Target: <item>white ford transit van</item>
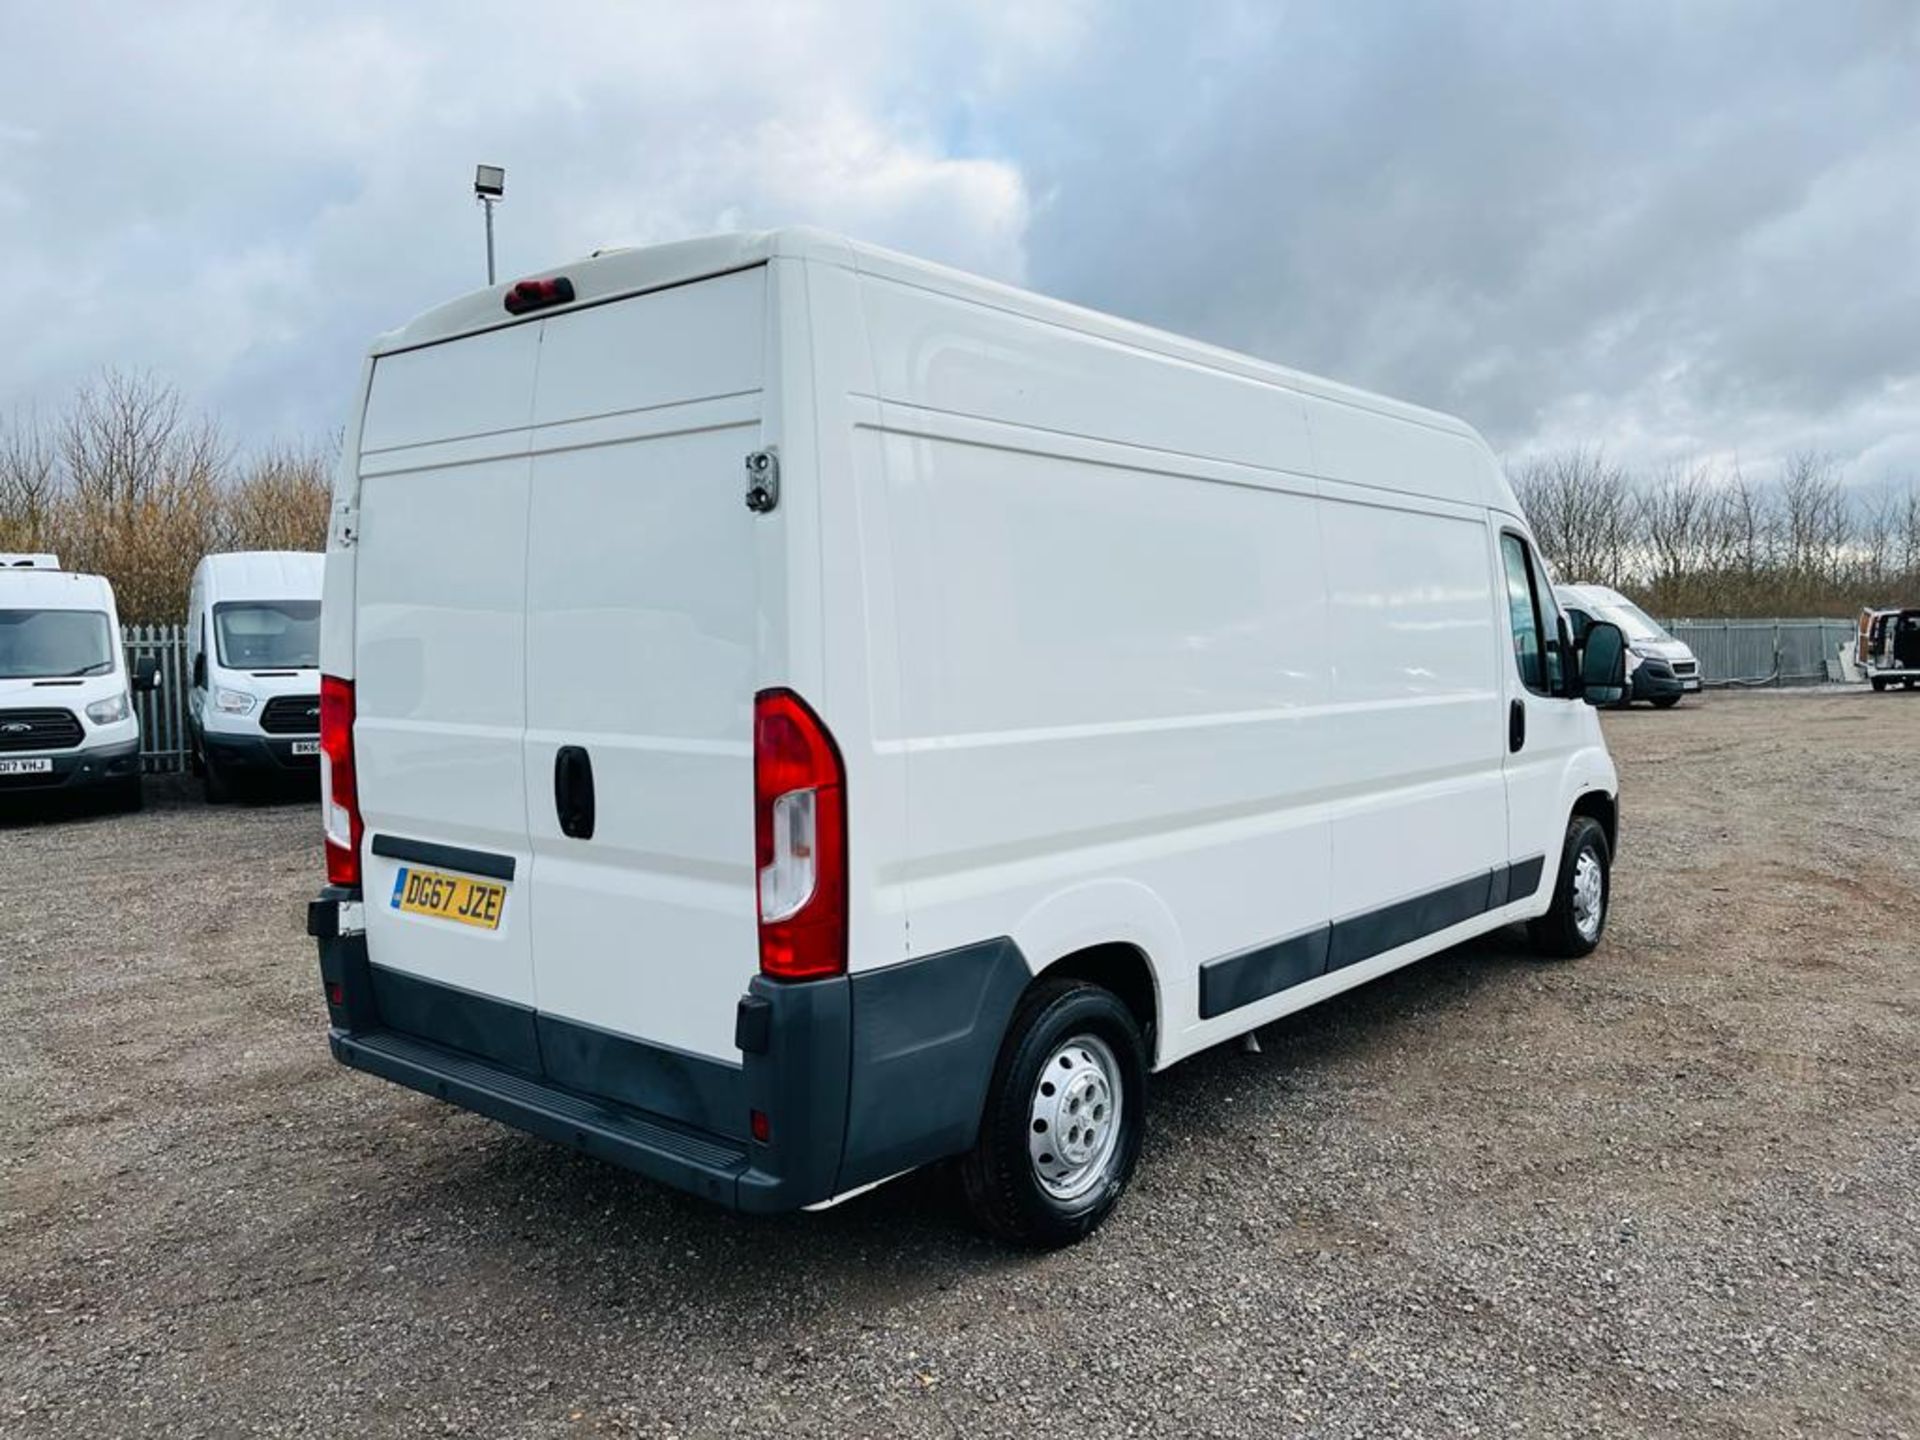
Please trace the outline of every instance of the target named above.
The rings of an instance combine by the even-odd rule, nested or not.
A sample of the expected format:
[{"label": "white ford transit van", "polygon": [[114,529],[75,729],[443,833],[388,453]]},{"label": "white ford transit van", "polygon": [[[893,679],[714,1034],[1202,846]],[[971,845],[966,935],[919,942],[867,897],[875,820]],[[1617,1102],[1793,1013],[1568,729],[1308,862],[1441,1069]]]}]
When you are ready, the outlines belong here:
[{"label": "white ford transit van", "polygon": [[137,809],[142,802],[140,729],[131,692],[153,689],[159,682],[158,664],[143,655],[129,668],[124,653],[113,591],[104,577],[64,572],[53,555],[0,555],[0,799],[35,800],[90,791],[118,809]]},{"label": "white ford transit van", "polygon": [[434,309],[373,347],[335,494],[322,622],[322,788],[330,885],[311,908],[337,1059],[747,1211],[809,1206],[951,1156],[984,1223],[1025,1244],[1071,1241],[1112,1209],[1141,1149],[1147,1073],[1490,928],[1525,920],[1550,954],[1583,954],[1601,938],[1617,827],[1616,777],[1589,701],[1616,700],[1625,669],[1618,629],[1598,624],[1577,658],[1499,464],[1464,423],[913,260],[810,232],[781,230],[608,254]]},{"label": "white ford transit van", "polygon": [[197,564],[190,587],[187,635],[190,688],[187,707],[191,767],[203,777],[207,800],[218,803],[240,790],[289,779],[311,783],[319,764],[319,622],[324,555],[307,552],[232,552],[206,556]]}]

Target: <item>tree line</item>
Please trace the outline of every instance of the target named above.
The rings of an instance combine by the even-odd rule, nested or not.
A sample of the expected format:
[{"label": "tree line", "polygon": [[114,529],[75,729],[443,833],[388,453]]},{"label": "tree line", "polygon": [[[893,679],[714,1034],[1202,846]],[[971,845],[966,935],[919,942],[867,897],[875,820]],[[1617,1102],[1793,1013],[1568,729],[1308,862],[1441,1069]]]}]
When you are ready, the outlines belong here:
[{"label": "tree line", "polygon": [[52,417],[22,411],[0,423],[0,552],[53,552],[69,570],[106,575],[114,587],[121,619],[129,624],[183,621],[192,571],[203,554],[232,550],[318,550],[324,548],[336,445],[317,443],[277,444],[242,459],[214,420],[191,411],[175,387],[150,377],[109,370],[81,387],[64,410]]},{"label": "tree line", "polygon": [[1920,605],[1920,488],[1911,481],[1851,486],[1835,461],[1812,452],[1789,455],[1772,482],[1755,484],[1736,466],[1676,465],[1637,475],[1594,449],[1577,449],[1534,460],[1515,469],[1510,477],[1540,546],[1561,582],[1598,582],[1622,590],[1653,615],[1664,617],[1853,617],[1863,605]]}]

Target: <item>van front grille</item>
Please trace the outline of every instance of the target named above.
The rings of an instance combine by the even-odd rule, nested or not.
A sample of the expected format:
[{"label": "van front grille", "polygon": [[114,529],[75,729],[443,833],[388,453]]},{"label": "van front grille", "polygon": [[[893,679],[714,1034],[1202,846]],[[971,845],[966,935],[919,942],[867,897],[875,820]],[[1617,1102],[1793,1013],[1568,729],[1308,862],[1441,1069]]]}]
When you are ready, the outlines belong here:
[{"label": "van front grille", "polygon": [[50,708],[0,710],[0,752],[68,749],[78,746],[83,738],[83,728],[70,710]]},{"label": "van front grille", "polygon": [[1691,676],[1697,672],[1697,661],[1676,661],[1672,663],[1672,667],[1676,674],[1682,676]]},{"label": "van front grille", "polygon": [[319,732],[319,700],[317,696],[282,695],[274,698],[268,702],[262,713],[260,724],[263,731],[278,735],[313,735]]}]

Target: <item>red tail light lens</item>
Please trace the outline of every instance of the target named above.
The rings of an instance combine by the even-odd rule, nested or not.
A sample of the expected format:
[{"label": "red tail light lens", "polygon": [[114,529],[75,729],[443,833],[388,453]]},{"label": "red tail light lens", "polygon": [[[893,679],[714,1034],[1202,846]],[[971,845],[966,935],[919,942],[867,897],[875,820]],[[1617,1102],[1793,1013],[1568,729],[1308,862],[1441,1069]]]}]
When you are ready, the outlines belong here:
[{"label": "red tail light lens", "polygon": [[761,968],[767,975],[788,980],[844,973],[847,961],[847,886],[844,772],[838,749],[822,722],[796,694],[780,688],[756,696],[754,734],[756,862]]},{"label": "red tail light lens", "polygon": [[358,806],[353,742],[354,694],[352,682],[325,675],[321,676],[320,763],[328,883],[341,886],[357,886],[361,883],[360,850],[362,822]]}]

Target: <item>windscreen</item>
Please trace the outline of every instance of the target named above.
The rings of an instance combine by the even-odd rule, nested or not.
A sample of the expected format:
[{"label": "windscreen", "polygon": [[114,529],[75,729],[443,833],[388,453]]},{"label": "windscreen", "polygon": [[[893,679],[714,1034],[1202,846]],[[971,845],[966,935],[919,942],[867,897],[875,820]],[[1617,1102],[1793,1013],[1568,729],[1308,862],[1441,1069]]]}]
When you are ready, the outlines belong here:
[{"label": "windscreen", "polygon": [[73,610],[14,610],[0,610],[0,679],[75,677],[109,674],[116,666],[115,652],[109,623],[105,613]]},{"label": "windscreen", "polygon": [[1623,599],[1609,602],[1603,607],[1608,618],[1619,624],[1629,641],[1671,642],[1672,637],[1635,605]]},{"label": "windscreen", "polygon": [[218,660],[224,668],[246,670],[281,670],[318,668],[320,601],[307,600],[227,603],[216,606],[213,614]]}]

